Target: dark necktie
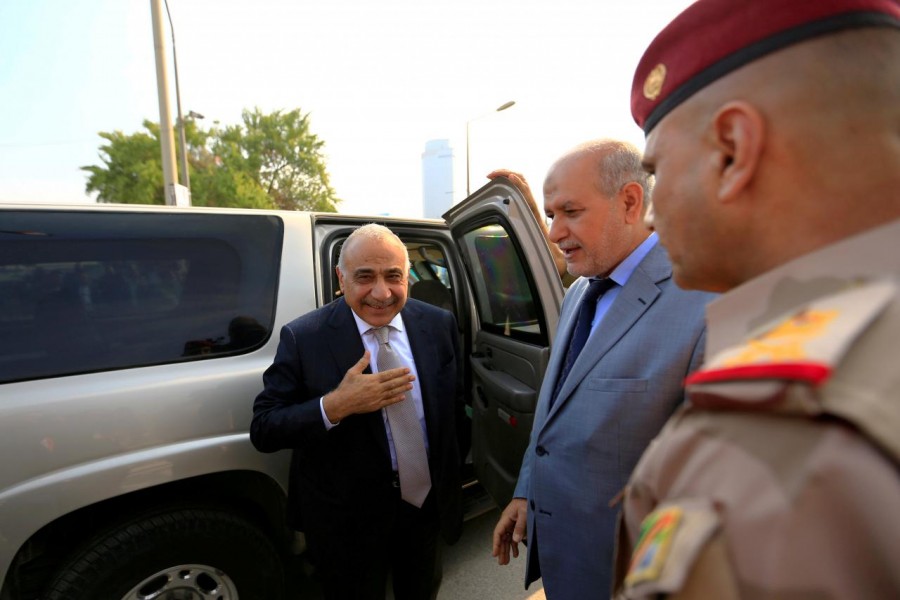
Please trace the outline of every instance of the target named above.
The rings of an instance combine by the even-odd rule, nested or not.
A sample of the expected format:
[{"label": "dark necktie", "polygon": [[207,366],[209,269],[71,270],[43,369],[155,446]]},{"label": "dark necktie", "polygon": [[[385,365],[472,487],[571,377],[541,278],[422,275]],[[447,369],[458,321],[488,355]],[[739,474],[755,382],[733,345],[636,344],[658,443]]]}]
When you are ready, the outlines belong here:
[{"label": "dark necktie", "polygon": [[[407,391],[405,399],[385,408],[390,425],[397,462],[401,493],[401,499],[417,507],[421,507],[431,487],[431,481],[423,432],[411,394]],[[407,366],[392,349],[389,342],[389,326],[371,329],[379,342],[379,348],[376,362],[379,372]]]},{"label": "dark necktie", "polygon": [[561,388],[573,365],[583,348],[591,332],[591,325],[596,312],[597,301],[604,293],[617,284],[609,278],[602,279],[592,279],[582,297],[576,322],[564,362],[556,383],[554,391],[550,399],[550,407],[552,407]]}]

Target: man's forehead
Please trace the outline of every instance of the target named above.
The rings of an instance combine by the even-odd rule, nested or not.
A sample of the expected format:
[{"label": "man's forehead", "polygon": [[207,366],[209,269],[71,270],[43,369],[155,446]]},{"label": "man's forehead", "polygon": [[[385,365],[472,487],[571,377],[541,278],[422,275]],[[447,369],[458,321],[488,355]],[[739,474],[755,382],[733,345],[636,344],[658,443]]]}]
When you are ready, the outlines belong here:
[{"label": "man's forehead", "polygon": [[364,264],[358,266],[353,269],[354,273],[362,274],[373,273],[371,274],[379,273],[383,273],[387,274],[399,272],[401,273],[405,272],[405,268],[401,265],[397,264],[380,265],[374,264]]},{"label": "man's forehead", "polygon": [[544,194],[551,193],[571,187],[573,183],[582,181],[586,176],[592,176],[597,162],[596,157],[587,152],[570,153],[561,158],[555,163],[548,173],[544,183]]},{"label": "man's forehead", "polygon": [[404,261],[406,258],[406,248],[402,244],[394,243],[388,239],[356,239],[351,241],[351,245],[344,250],[347,257],[359,262],[381,258],[392,257],[398,257]]},{"label": "man's forehead", "polygon": [[397,272],[405,272],[408,264],[405,248],[398,248],[394,245],[385,243],[366,246],[362,245],[353,247],[347,261],[348,269],[357,274],[389,274]]},{"label": "man's forehead", "polygon": [[678,144],[684,143],[683,135],[679,135],[679,131],[684,133],[686,125],[685,120],[690,118],[687,111],[697,99],[693,98],[688,100],[661,119],[656,127],[645,136],[645,144],[642,156],[642,165],[646,170],[648,166],[655,165],[660,158],[659,153],[663,151],[667,144],[666,140],[678,135]]}]

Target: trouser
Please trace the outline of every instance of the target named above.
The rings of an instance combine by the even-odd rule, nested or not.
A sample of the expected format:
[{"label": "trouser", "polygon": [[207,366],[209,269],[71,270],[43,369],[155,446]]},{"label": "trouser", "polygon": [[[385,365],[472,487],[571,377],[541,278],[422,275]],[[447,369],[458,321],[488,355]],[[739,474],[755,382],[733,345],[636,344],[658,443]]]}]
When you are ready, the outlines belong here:
[{"label": "trouser", "polygon": [[306,533],[309,547],[326,600],[384,600],[389,576],[396,600],[428,600],[436,597],[442,577],[439,524],[434,493],[430,494],[421,508],[417,508],[401,500],[398,487],[393,514],[385,515],[384,522],[360,527],[358,531],[339,536]]}]

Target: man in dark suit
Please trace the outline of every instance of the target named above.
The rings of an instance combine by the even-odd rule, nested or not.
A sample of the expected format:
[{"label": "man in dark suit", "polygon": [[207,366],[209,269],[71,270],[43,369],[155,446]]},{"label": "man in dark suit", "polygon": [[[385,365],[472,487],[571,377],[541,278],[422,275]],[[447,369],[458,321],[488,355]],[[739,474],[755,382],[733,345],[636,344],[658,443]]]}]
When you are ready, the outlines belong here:
[{"label": "man in dark suit", "polygon": [[[711,294],[681,291],[672,280],[672,263],[644,222],[651,187],[638,150],[627,143],[601,139],[577,147],[555,162],[544,182],[544,211],[552,219],[547,241],[559,245],[571,274],[579,277],[569,288],[564,300],[556,337],[538,401],[530,443],[525,454],[513,500],[503,512],[494,532],[493,551],[500,564],[507,564],[527,535],[526,585],[541,577],[548,600],[610,597],[614,534],[618,510],[614,501],[645,448],[683,399],[682,379],[701,362],[704,337],[703,309]],[[508,178],[527,192],[525,181],[518,176]]]},{"label": "man in dark suit", "polygon": [[[404,244],[387,228],[372,223],[353,231],[342,247],[337,273],[344,296],[283,326],[276,358],[264,375],[265,388],[255,401],[250,440],[263,453],[293,448],[288,507],[292,524],[305,533],[310,553],[328,599],[383,599],[389,573],[397,600],[435,598],[441,578],[439,535],[452,544],[461,533],[460,460],[457,438],[457,421],[461,419],[463,403],[457,327],[451,313],[407,297],[409,260]],[[407,409],[413,435],[400,419],[398,409]],[[396,360],[391,365],[383,362],[389,356]]]}]

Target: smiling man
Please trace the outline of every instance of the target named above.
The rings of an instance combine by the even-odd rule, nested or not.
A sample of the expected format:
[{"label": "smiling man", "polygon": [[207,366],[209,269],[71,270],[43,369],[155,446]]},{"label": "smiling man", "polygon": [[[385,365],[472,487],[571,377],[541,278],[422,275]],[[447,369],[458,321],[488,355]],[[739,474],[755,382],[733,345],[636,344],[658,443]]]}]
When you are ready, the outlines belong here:
[{"label": "smiling man", "polygon": [[632,91],[632,113],[647,135],[645,167],[657,176],[653,223],[673,261],[676,281],[687,288],[725,292],[708,310],[708,346],[705,367],[687,379],[688,403],[667,425],[637,466],[625,500],[618,588],[622,598],[733,599],[900,598],[900,380],[896,347],[900,329],[900,4],[895,0],[698,0],[667,26],[652,42],[636,70]]},{"label": "smiling man", "polygon": [[[624,486],[638,458],[672,412],[682,403],[682,379],[701,362],[703,343],[703,308],[713,295],[680,290],[675,286],[668,257],[644,222],[651,184],[641,165],[641,153],[628,143],[599,139],[577,146],[555,162],[544,182],[544,211],[552,221],[547,236],[562,251],[569,273],[579,277],[566,292],[555,341],[539,397],[530,442],[526,451],[513,500],[504,510],[493,534],[493,552],[501,566],[518,554],[518,543],[528,538],[526,585],[540,577],[549,600],[610,597],[614,533],[618,508],[610,504]],[[522,190],[525,180],[513,173],[509,179]]]},{"label": "smiling man", "polygon": [[439,535],[452,544],[461,533],[460,465],[456,422],[461,418],[463,403],[457,328],[452,313],[407,297],[409,261],[404,243],[386,227],[370,223],[354,231],[343,244],[337,270],[343,297],[284,326],[274,364],[264,373],[265,388],[255,401],[250,440],[262,452],[293,449],[288,507],[291,524],[304,533],[327,599],[384,599],[388,575],[392,577],[394,596],[399,600],[419,600],[436,597],[441,578]]}]

